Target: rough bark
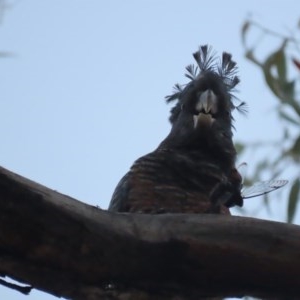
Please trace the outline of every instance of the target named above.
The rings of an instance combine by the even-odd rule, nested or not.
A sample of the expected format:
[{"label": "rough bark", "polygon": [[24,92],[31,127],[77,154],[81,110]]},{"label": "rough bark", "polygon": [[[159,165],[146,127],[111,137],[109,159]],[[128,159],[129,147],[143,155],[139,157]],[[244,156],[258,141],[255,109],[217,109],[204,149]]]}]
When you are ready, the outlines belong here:
[{"label": "rough bark", "polygon": [[166,214],[158,215],[123,214],[111,213],[83,203],[33,182],[0,167],[0,275],[13,278],[56,296],[80,300],[105,299],[203,299],[207,297],[222,297],[250,295],[262,298],[277,299],[299,299],[300,291],[300,227],[293,225],[242,217],[211,215]]}]

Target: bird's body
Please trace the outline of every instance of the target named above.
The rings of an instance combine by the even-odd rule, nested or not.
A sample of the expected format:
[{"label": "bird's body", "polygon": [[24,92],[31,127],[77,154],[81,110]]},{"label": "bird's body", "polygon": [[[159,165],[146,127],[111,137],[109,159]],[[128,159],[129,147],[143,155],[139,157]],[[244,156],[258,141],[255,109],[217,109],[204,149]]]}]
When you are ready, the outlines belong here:
[{"label": "bird's body", "polygon": [[[125,212],[158,213],[172,212],[173,213],[202,213],[210,210],[211,204],[209,197],[210,191],[220,182],[227,179],[228,174],[210,159],[202,157],[197,152],[193,153],[186,153],[183,151],[176,151],[165,149],[159,149],[151,153],[138,159],[133,165],[128,173],[123,177],[115,191],[109,209],[114,211]],[[228,209],[223,206],[222,213],[228,213]]]},{"label": "bird's body", "polygon": [[233,105],[231,91],[238,82],[235,72],[235,64],[231,59],[231,55],[224,53],[221,68],[215,64],[207,46],[203,46],[194,55],[199,67],[200,73],[192,66],[187,67],[188,72],[187,77],[192,80],[183,89],[177,85],[178,91],[167,98],[168,103],[177,99],[176,105],[172,108],[170,119],[172,126],[170,134],[161,143],[156,150],[138,159],[133,165],[130,170],[121,180],[115,190],[109,207],[110,211],[127,212],[154,213],[206,213],[211,212],[229,214],[228,206],[241,205],[240,187],[241,179],[235,167],[236,152],[232,140],[232,118],[231,111],[237,107]]}]

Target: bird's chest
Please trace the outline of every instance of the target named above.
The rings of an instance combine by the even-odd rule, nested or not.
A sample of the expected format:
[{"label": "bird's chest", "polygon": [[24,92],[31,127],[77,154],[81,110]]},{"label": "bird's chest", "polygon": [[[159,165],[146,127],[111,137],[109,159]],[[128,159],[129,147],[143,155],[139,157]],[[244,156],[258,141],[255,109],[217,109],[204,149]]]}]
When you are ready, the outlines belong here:
[{"label": "bird's chest", "polygon": [[130,195],[132,211],[137,211],[151,213],[162,213],[166,212],[181,213],[203,213],[208,211],[210,207],[210,193],[213,188],[226,177],[225,171],[224,173],[217,164],[209,160],[195,160],[195,158],[177,154],[163,159],[157,159],[154,161],[149,160],[144,167],[139,163],[132,168],[131,184]]}]

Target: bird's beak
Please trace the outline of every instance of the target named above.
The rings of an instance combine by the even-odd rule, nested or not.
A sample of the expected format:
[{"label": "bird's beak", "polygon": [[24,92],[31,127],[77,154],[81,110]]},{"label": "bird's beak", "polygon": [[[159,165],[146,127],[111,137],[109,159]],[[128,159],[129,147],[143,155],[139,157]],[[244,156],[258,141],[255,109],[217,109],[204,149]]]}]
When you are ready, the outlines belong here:
[{"label": "bird's beak", "polygon": [[198,113],[193,116],[194,126],[194,128],[205,125],[205,126],[209,125],[211,126],[215,119],[214,120],[214,115],[217,111],[217,97],[212,90],[209,89],[202,93],[201,93],[196,104],[195,108]]}]

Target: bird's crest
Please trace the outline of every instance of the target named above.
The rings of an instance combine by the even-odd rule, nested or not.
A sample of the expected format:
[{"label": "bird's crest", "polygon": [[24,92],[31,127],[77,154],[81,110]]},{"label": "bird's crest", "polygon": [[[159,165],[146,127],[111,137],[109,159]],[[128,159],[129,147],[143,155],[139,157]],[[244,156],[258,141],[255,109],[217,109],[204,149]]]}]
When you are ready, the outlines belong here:
[{"label": "bird's crest", "polygon": [[[232,61],[232,55],[226,52],[223,52],[221,61],[217,61],[215,56],[212,52],[212,48],[207,45],[203,45],[205,46],[200,46],[198,51],[193,54],[193,56],[197,63],[197,66],[191,64],[186,67],[186,71],[185,76],[191,81],[184,85],[175,84],[174,89],[174,94],[166,96],[166,100],[168,103],[177,100],[176,105],[171,109],[171,113],[170,120],[172,124],[175,121],[179,113],[181,105],[181,98],[182,94],[190,88],[192,82],[196,81],[207,73],[213,73],[218,76],[225,86],[226,90],[230,97],[231,105],[232,110],[236,109],[243,114],[247,114],[247,106],[245,102],[241,102],[234,94],[236,85],[238,84],[240,80],[236,74],[237,70],[236,62]],[[240,102],[236,105],[233,103],[237,101]]]}]

